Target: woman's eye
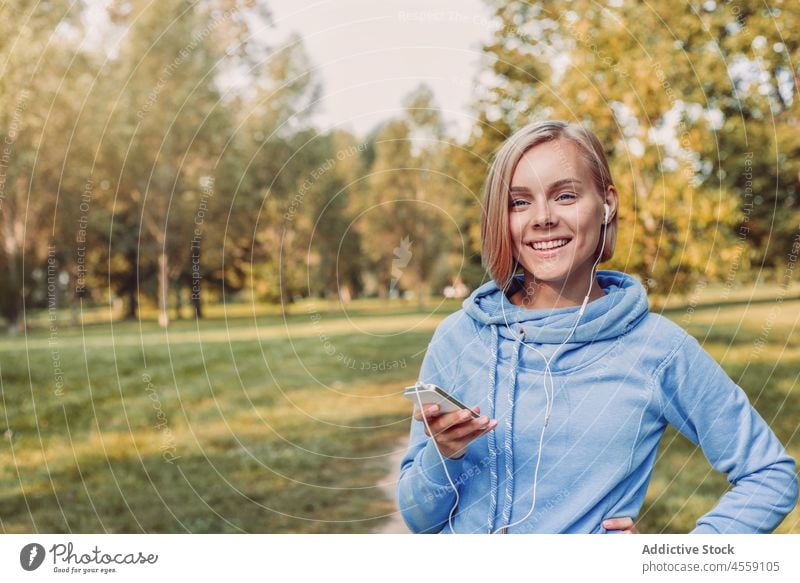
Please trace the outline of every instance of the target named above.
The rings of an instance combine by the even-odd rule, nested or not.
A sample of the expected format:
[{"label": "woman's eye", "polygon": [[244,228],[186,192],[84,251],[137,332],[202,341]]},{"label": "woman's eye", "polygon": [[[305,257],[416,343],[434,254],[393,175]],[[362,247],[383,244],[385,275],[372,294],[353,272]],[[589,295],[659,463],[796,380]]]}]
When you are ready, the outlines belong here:
[{"label": "woman's eye", "polygon": [[567,192],[566,193],[562,193],[558,195],[557,200],[571,200],[576,198],[576,194]]},{"label": "woman's eye", "polygon": [[517,207],[521,207],[528,202],[524,199],[515,199],[511,201],[509,206],[513,208]]}]

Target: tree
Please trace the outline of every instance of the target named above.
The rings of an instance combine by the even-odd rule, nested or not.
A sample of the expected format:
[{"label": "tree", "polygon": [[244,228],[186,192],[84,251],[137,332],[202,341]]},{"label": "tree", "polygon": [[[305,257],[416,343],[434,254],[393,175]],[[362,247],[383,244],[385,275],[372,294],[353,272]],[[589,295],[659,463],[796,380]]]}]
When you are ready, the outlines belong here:
[{"label": "tree", "polygon": [[375,136],[375,158],[370,172],[369,189],[359,227],[369,268],[376,275],[379,296],[386,297],[396,290],[415,288],[419,304],[423,305],[430,292],[430,281],[446,250],[446,242],[453,234],[445,218],[449,213],[453,188],[445,168],[445,153],[447,148],[441,116],[430,88],[422,84],[405,98],[403,115],[386,123]]},{"label": "tree", "polygon": [[278,47],[254,70],[252,90],[238,98],[235,110],[239,112],[237,142],[240,177],[235,193],[236,212],[231,214],[225,238],[225,257],[237,256],[243,271],[234,278],[226,279],[226,288],[237,290],[249,285],[260,300],[280,301],[283,306],[293,302],[296,295],[303,293],[308,240],[313,221],[306,198],[321,172],[325,157],[317,142],[317,131],[311,128],[310,120],[319,100],[321,86],[314,74],[312,65],[300,38],[293,34],[284,44]]},{"label": "tree", "polygon": [[[687,2],[678,6],[665,0],[646,3],[623,1],[606,4],[577,0],[573,2],[526,3],[518,1],[492,2],[498,31],[485,50],[493,81],[480,98],[480,119],[472,138],[481,155],[492,153],[508,133],[536,118],[560,118],[583,123],[595,132],[606,147],[621,196],[619,237],[613,266],[638,273],[648,287],[664,291],[685,290],[701,277],[725,279],[742,245],[737,243],[736,228],[742,221],[742,144],[723,133],[762,139],[764,133],[738,126],[739,120],[762,117],[771,107],[752,90],[744,101],[740,89],[748,82],[746,70],[757,60],[749,51],[756,37],[774,48],[780,33],[772,21],[775,11],[753,2],[738,3],[737,9],[712,3]],[[794,76],[787,64],[797,51],[794,41],[780,45],[781,55],[774,63],[767,93],[780,106],[780,79]],[[795,23],[797,9],[781,3],[781,22]],[[791,153],[796,146],[785,142],[792,132],[779,130],[773,133]],[[750,148],[744,151],[769,159],[769,148]],[[781,123],[793,128],[797,116],[785,115]],[[791,83],[783,82],[784,93]]]},{"label": "tree", "polygon": [[[68,151],[78,104],[82,99],[81,77],[89,70],[86,60],[78,51],[76,40],[81,33],[78,8],[55,7],[45,10],[37,3],[19,0],[4,4],[0,18],[0,241],[0,271],[0,309],[10,332],[15,333],[21,329],[23,306],[43,305],[47,283],[47,261],[51,260],[56,277],[70,260],[65,247],[56,239],[61,232],[56,213],[58,197],[63,187],[65,195],[75,191],[80,180],[71,168],[65,168],[64,153]],[[55,307],[60,293],[56,289],[50,297]],[[61,288],[57,280],[53,288]]]},{"label": "tree", "polygon": [[326,171],[318,173],[311,190],[309,205],[313,210],[311,230],[308,234],[309,252],[307,259],[310,271],[309,278],[311,286],[307,293],[346,300],[360,293],[362,288],[361,271],[361,254],[362,242],[357,227],[358,199],[364,195],[366,167],[365,156],[366,144],[358,141],[357,137],[344,130],[334,130],[317,137],[318,157],[318,167]]},{"label": "tree", "polygon": [[[114,151],[108,174],[119,171],[118,188],[122,201],[111,220],[120,220],[122,229],[130,229],[132,220],[139,235],[135,242],[126,237],[113,241],[114,252],[128,259],[123,264],[129,266],[133,251],[128,245],[134,243],[136,274],[155,272],[160,326],[168,325],[168,294],[171,281],[180,289],[191,269],[197,231],[205,221],[206,202],[215,195],[214,169],[226,140],[229,124],[216,81],[216,68],[222,56],[213,40],[215,33],[225,28],[231,13],[219,11],[212,3],[201,4],[178,0],[168,0],[162,3],[137,5],[126,17],[131,26],[115,63],[117,74],[110,78],[119,88],[111,123],[114,134],[107,142]],[[128,286],[130,277],[122,280]]]}]

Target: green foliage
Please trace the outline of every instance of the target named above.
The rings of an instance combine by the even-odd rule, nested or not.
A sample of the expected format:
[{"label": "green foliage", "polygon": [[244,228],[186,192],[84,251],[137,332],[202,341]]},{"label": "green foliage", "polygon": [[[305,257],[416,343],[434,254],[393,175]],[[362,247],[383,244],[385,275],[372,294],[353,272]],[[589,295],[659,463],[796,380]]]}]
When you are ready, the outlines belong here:
[{"label": "green foliage", "polygon": [[403,98],[403,113],[382,123],[365,139],[340,129],[321,131],[311,124],[323,91],[318,74],[297,34],[278,44],[272,36],[267,4],[242,0],[113,1],[107,7],[108,21],[88,32],[84,3],[65,6],[16,0],[0,7],[0,140],[13,135],[0,163],[0,314],[13,331],[21,327],[22,307],[99,305],[125,298],[128,316],[136,319],[139,305],[159,304],[163,325],[169,308],[191,299],[196,313],[216,301],[245,297],[288,304],[302,297],[352,298],[361,295],[415,294],[420,303],[460,277],[473,289],[488,277],[481,265],[479,233],[483,183],[494,152],[511,131],[536,118],[559,117],[589,124],[606,146],[621,197],[616,257],[607,267],[639,274],[648,288],[664,294],[688,291],[700,280],[739,281],[761,267],[791,280],[792,250],[797,233],[800,144],[796,90],[798,40],[790,33],[800,19],[796,3],[775,2],[770,9],[752,0],[729,3],[608,2],[490,2],[496,31],[488,45],[475,97],[476,125],[466,144],[450,140],[432,90],[423,83]]},{"label": "green foliage", "polygon": [[[75,121],[86,96],[85,83],[88,64],[84,54],[76,53],[77,41],[69,32],[80,27],[78,10],[72,7],[15,0],[3,4],[0,11],[0,275],[0,316],[4,317],[11,332],[15,332],[22,315],[23,305],[42,305],[45,300],[46,277],[45,270],[50,252],[49,245],[55,244],[70,213],[57,214],[67,206],[62,202],[59,210],[59,198],[84,187],[80,173],[65,172],[65,153],[73,141],[80,142],[85,133]],[[52,255],[52,262],[61,266],[72,259],[65,248],[57,248]]]},{"label": "green foliage", "polygon": [[800,18],[796,3],[781,2],[769,9],[759,2],[715,3],[633,2],[598,3],[580,0],[531,4],[522,1],[494,2],[497,30],[493,39],[485,48],[487,65],[494,79],[481,93],[479,122],[469,150],[488,158],[508,133],[537,118],[559,118],[585,124],[595,132],[605,146],[620,195],[620,230],[616,255],[610,267],[639,274],[650,288],[660,292],[688,290],[699,278],[724,279],[731,276],[731,266],[747,271],[752,259],[771,266],[784,263],[797,227],[797,100],[791,63],[799,57],[797,39],[787,40],[783,29]]},{"label": "green foliage", "polygon": [[460,187],[453,179],[455,169],[448,157],[451,147],[445,140],[443,121],[430,88],[423,84],[404,99],[404,114],[385,123],[374,138],[375,159],[370,169],[369,181],[358,227],[362,241],[370,243],[363,248],[370,269],[375,275],[378,295],[382,297],[412,290],[422,305],[429,294],[432,282],[439,289],[452,283],[452,278],[459,273],[452,256],[458,246],[460,221],[457,217]]}]

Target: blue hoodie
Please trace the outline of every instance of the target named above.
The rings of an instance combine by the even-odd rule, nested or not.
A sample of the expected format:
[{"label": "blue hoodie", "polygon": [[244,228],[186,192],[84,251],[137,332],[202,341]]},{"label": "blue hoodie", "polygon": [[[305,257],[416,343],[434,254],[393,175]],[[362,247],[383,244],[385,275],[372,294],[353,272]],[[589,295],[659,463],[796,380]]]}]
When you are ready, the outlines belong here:
[{"label": "blue hoodie", "polygon": [[[637,280],[623,273],[600,270],[596,277],[606,295],[589,303],[570,340],[559,348],[573,328],[579,307],[535,310],[514,306],[492,280],[474,291],[459,310],[439,324],[423,360],[419,380],[446,388],[468,406],[480,405],[481,413],[498,420],[497,427],[470,443],[462,459],[443,458],[460,497],[452,522],[455,533],[490,533],[525,516],[531,508],[535,470],[546,406],[544,357],[552,360],[553,399],[551,417],[544,432],[533,513],[508,533],[604,533],[603,520],[615,517],[638,517],[650,481],[659,442],[668,422],[700,448],[715,469],[726,474],[732,486],[712,510],[698,519],[693,533],[764,533],[773,531],[797,503],[798,489],[795,463],[743,392],[695,339],[673,322],[649,311],[645,290]],[[402,462],[397,492],[399,509],[413,532],[451,532],[447,519],[456,499],[433,441],[425,435],[422,422],[412,421],[409,448]]]}]

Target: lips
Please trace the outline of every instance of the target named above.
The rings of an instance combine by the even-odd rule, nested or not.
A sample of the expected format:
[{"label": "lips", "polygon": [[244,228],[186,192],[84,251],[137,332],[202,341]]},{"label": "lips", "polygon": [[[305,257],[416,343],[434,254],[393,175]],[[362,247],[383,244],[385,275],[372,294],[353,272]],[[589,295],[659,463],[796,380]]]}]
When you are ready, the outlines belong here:
[{"label": "lips", "polygon": [[[561,257],[564,250],[570,247],[571,239],[552,239],[546,242],[540,241],[527,243],[526,245],[530,250],[533,259],[544,261],[556,260],[557,258]],[[546,245],[558,245],[559,242],[563,244],[549,248],[540,249],[534,248],[534,244],[548,243]]]},{"label": "lips", "polygon": [[566,238],[557,238],[544,241],[527,242],[527,244],[532,250],[543,252],[556,250],[562,248],[570,242],[570,239]]}]

